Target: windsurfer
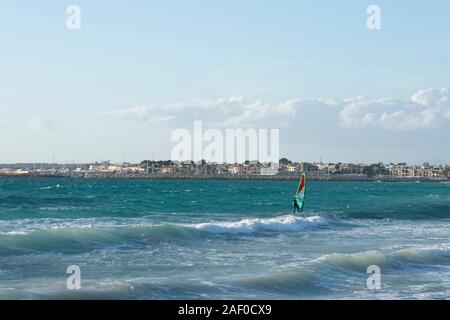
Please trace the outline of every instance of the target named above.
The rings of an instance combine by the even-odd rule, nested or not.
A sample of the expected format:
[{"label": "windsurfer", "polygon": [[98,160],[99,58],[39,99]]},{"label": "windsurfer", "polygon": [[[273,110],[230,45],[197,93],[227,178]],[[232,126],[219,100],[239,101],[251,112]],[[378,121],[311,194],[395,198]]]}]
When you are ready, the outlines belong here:
[{"label": "windsurfer", "polygon": [[295,214],[297,210],[300,214],[300,208],[296,200],[297,198],[298,197],[294,197],[293,200],[294,210],[294,214]]}]

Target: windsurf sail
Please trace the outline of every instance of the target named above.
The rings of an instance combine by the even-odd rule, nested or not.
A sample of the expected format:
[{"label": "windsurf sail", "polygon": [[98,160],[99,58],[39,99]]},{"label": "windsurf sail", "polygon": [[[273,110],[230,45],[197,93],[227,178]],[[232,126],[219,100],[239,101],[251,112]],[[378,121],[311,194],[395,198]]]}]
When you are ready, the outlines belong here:
[{"label": "windsurf sail", "polygon": [[295,194],[294,199],[300,209],[300,212],[303,212],[304,206],[305,195],[306,185],[306,174],[304,171],[301,176],[300,181]]}]

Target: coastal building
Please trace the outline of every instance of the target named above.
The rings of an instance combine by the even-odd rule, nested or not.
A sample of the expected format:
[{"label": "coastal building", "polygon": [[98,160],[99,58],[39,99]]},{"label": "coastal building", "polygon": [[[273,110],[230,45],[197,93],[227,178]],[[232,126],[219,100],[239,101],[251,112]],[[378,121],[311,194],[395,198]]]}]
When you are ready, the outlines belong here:
[{"label": "coastal building", "polygon": [[175,171],[173,167],[164,167],[160,169],[160,172],[163,174],[171,174],[175,172],[173,171]]},{"label": "coastal building", "polygon": [[402,164],[400,165],[394,166],[392,169],[392,173],[394,176],[401,177],[415,177],[416,170],[415,166],[411,166]]},{"label": "coastal building", "polygon": [[446,176],[446,170],[445,166],[424,166],[420,168],[416,168],[414,173],[416,175],[414,176],[433,178]]},{"label": "coastal building", "polygon": [[313,173],[317,173],[319,170],[318,166],[314,164],[306,162],[302,162],[300,167],[300,171],[302,172]]},{"label": "coastal building", "polygon": [[232,174],[238,174],[242,172],[242,168],[241,166],[236,164],[237,165],[234,165],[228,168],[228,172]]}]

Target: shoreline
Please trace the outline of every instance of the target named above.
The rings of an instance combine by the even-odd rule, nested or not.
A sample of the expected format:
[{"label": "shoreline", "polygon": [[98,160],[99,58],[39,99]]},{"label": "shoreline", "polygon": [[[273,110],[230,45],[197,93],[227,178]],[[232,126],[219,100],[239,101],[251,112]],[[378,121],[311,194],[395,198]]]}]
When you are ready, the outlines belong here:
[{"label": "shoreline", "polygon": [[[29,174],[15,175],[0,175],[0,178],[23,178],[46,179],[50,178],[57,179],[82,179],[91,180],[102,179],[125,180],[222,180],[275,181],[298,181],[300,175],[288,175],[284,174],[270,175],[177,175],[127,174],[95,173],[97,174],[67,175],[58,174],[52,175]],[[384,176],[377,176],[371,177],[364,175],[315,175],[311,174],[307,176],[309,181],[326,181],[361,182],[432,182],[436,183],[445,182],[450,182],[450,178],[408,177]]]}]

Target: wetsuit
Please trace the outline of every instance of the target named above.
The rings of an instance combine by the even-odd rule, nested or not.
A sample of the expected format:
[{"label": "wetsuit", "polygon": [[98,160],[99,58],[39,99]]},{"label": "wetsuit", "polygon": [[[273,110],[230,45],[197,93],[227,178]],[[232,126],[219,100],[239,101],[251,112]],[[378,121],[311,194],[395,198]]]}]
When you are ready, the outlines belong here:
[{"label": "wetsuit", "polygon": [[300,209],[297,203],[295,198],[293,200],[294,208],[294,212],[295,214],[297,210],[300,214]]}]

